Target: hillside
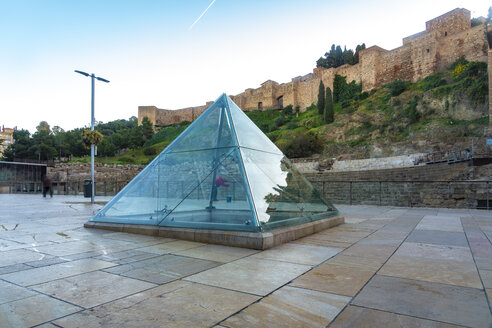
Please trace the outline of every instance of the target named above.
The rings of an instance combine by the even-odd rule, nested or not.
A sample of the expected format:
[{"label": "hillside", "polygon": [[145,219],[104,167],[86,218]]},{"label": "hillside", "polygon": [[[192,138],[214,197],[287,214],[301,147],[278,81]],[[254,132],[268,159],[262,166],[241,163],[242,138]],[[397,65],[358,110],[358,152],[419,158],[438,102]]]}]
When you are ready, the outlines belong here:
[{"label": "hillside", "polygon": [[[488,84],[486,63],[470,62],[460,59],[445,70],[430,75],[417,83],[413,83],[397,80],[369,92],[354,92],[335,104],[335,122],[328,124],[324,123],[314,104],[301,114],[290,106],[281,110],[247,111],[246,113],[279,147],[289,157],[312,157],[321,158],[336,157],[344,154],[353,159],[375,157],[394,156],[411,153],[428,152],[471,146],[471,138],[483,136],[484,127],[488,125]],[[129,163],[146,164],[188,126],[191,122],[181,122],[163,128],[146,143],[142,149],[128,151],[123,155],[107,158],[97,158],[100,163]]]}]

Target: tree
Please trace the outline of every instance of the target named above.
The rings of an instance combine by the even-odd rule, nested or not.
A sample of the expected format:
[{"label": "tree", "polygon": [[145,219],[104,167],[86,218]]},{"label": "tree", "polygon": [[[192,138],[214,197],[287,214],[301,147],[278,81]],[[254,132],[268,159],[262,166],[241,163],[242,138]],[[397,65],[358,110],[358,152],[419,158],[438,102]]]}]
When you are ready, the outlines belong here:
[{"label": "tree", "polygon": [[355,64],[354,59],[354,53],[352,49],[347,50],[345,46],[342,56],[343,60],[343,64],[348,64],[352,65]]},{"label": "tree", "polygon": [[55,141],[55,145],[58,150],[58,159],[61,160],[61,157],[67,155],[67,145],[65,142],[65,137],[66,133],[65,132],[62,128],[58,126],[54,126],[52,129],[52,132],[54,136]]},{"label": "tree", "polygon": [[36,158],[31,153],[30,155],[29,150],[32,145],[32,140],[31,140],[29,131],[21,129],[21,130],[14,131],[13,135],[14,143],[7,148],[9,153],[7,160],[14,161],[14,158],[24,158],[29,159]]},{"label": "tree", "polygon": [[334,79],[333,86],[333,103],[337,103],[356,98],[360,94],[362,90],[362,84],[357,82],[353,81],[349,83],[346,82],[346,77],[336,74]]},{"label": "tree", "polygon": [[334,109],[333,105],[332,92],[331,90],[328,86],[326,89],[326,97],[324,111],[324,122],[328,124],[334,122]]},{"label": "tree", "polygon": [[317,105],[318,111],[318,113],[321,115],[323,112],[325,105],[325,89],[322,79],[319,86],[318,99]]},{"label": "tree", "polygon": [[354,64],[360,63],[359,62],[359,57],[360,51],[361,51],[367,48],[366,47],[365,43],[362,43],[362,45],[357,45],[356,48],[354,56]]},{"label": "tree", "polygon": [[42,160],[51,160],[57,153],[55,145],[55,140],[54,136],[49,129],[49,125],[47,124],[39,128],[37,132],[33,134],[31,147],[28,149],[30,157],[35,159]]},{"label": "tree", "polygon": [[332,44],[330,51],[326,52],[325,55],[319,58],[316,63],[317,67],[334,68],[347,64],[353,65],[359,63],[359,52],[366,48],[364,43],[361,45],[357,45],[355,53],[352,49],[347,49],[345,45],[343,52],[340,45]]},{"label": "tree", "polygon": [[40,131],[47,131],[51,132],[49,124],[45,121],[41,121],[37,127],[36,126],[36,130],[39,132]]},{"label": "tree", "polygon": [[147,116],[144,116],[142,120],[142,131],[145,141],[151,139],[154,134],[153,128],[152,124]]}]

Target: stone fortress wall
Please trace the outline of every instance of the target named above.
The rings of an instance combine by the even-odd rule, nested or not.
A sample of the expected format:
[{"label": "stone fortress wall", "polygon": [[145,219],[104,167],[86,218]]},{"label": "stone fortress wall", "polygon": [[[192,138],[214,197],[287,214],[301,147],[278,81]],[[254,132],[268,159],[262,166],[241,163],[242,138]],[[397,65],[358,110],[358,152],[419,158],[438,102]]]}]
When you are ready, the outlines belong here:
[{"label": "stone fortress wall", "polygon": [[[402,46],[392,50],[386,50],[375,45],[360,52],[359,63],[354,65],[345,65],[335,68],[314,68],[313,73],[293,78],[291,82],[280,84],[271,80],[262,83],[260,88],[254,89],[247,89],[242,93],[231,97],[236,104],[244,110],[252,110],[272,108],[281,108],[286,105],[299,106],[302,111],[312,104],[316,103],[319,84],[322,79],[325,86],[332,87],[334,78],[336,74],[347,77],[347,82],[354,80],[362,83],[363,91],[371,90],[396,79],[400,79],[415,82],[428,75],[444,68],[464,55],[468,60],[487,62],[488,48],[486,23],[471,28],[471,14],[467,9],[458,8],[426,22],[426,30],[404,38]],[[208,102],[205,106],[192,107],[176,110],[159,109],[154,106],[139,106],[138,113],[139,124],[146,115],[154,125],[166,125],[186,120],[191,122],[213,102]]]}]

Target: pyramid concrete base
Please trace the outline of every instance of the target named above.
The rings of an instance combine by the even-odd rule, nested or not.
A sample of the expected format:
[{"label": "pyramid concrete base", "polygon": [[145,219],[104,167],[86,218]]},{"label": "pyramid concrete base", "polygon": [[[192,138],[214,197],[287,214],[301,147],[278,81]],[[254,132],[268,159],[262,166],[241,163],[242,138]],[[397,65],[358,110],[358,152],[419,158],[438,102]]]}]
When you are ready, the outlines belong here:
[{"label": "pyramid concrete base", "polygon": [[198,229],[166,227],[132,224],[109,223],[88,221],[83,227],[108,230],[112,231],[132,233],[193,241],[198,242],[263,250],[289,242],[321,231],[344,223],[344,217],[339,215],[295,226],[288,227],[266,232],[248,232]]}]

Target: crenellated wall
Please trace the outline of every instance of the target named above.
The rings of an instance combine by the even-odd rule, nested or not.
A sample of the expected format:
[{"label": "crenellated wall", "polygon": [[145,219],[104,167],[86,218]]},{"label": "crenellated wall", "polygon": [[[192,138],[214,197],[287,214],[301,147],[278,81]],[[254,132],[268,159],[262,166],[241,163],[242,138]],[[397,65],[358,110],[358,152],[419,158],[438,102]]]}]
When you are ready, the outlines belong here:
[{"label": "crenellated wall", "polygon": [[[396,79],[400,79],[415,82],[424,77],[448,66],[462,56],[471,61],[488,62],[488,55],[487,28],[485,23],[471,28],[471,20],[470,11],[462,8],[458,8],[426,22],[426,30],[404,38],[402,46],[389,51],[377,46],[373,46],[359,52],[359,63],[354,65],[345,65],[335,68],[315,68],[312,73],[299,77],[293,78],[291,82],[280,84],[271,80],[262,83],[260,88],[254,89],[247,89],[242,93],[231,97],[242,110],[252,110],[274,108],[281,108],[286,105],[299,106],[301,111],[317,101],[318,88],[321,79],[326,87],[332,87],[334,78],[336,74],[347,77],[347,82],[354,81],[361,82],[363,91],[371,90]],[[210,102],[203,106],[174,110],[162,110],[152,106],[139,106],[139,124],[145,115],[156,125],[165,125],[185,120],[192,121],[212,103]]]}]

